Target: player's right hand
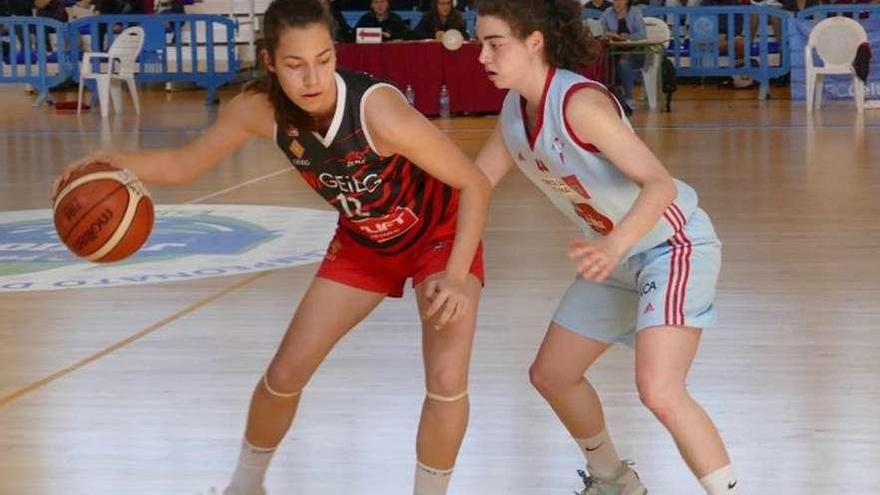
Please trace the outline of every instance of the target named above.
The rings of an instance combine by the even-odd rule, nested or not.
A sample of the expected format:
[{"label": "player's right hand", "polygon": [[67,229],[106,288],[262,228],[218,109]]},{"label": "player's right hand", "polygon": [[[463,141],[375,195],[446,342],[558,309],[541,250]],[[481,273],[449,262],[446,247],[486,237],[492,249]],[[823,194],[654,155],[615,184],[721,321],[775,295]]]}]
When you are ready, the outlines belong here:
[{"label": "player's right hand", "polygon": [[95,151],[84,157],[74,161],[65,166],[64,170],[52,184],[50,192],[50,200],[54,201],[59,191],[60,185],[66,181],[75,170],[89,163],[96,162],[103,162],[112,164],[111,154],[110,150],[102,150]]}]

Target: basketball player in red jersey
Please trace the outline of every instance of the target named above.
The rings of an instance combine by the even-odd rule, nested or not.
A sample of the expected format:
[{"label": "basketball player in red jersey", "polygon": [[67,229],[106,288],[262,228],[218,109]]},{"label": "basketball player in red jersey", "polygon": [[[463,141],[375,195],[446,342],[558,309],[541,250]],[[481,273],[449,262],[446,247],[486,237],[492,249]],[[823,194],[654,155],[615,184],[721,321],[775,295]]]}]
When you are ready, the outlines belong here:
[{"label": "basketball player in red jersey", "polygon": [[405,279],[412,277],[423,322],[422,339],[427,392],[418,431],[415,495],[442,495],[446,490],[468,420],[468,369],[483,275],[480,239],[486,214],[490,188],[487,179],[449,139],[408,104],[397,89],[364,75],[337,71],[331,28],[333,22],[318,0],[275,0],[266,12],[264,61],[268,70],[265,79],[248,87],[228,103],[215,123],[191,143],[181,148],[131,152],[99,152],[88,159],[100,158],[132,171],[147,184],[182,184],[191,181],[221,161],[255,135],[274,141],[312,188],[340,212],[338,228],[318,273],[299,305],[278,350],[253,392],[239,464],[226,491],[226,495],[264,494],[263,479],[272,455],[291,425],[304,387],[333,346],[387,296],[401,297]]}]

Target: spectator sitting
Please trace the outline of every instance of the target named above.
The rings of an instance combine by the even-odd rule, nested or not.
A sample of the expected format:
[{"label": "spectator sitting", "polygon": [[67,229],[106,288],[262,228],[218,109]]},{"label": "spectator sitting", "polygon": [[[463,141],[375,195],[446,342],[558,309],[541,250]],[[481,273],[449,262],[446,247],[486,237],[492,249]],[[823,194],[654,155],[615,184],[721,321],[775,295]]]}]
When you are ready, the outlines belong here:
[{"label": "spectator sitting", "polygon": [[[647,31],[640,8],[636,6],[631,6],[631,0],[613,0],[613,6],[604,11],[602,19],[605,37],[612,41],[643,40],[647,38]],[[616,70],[616,78],[622,88],[622,94],[626,103],[631,109],[634,105],[633,92],[634,81],[637,72],[644,64],[644,55],[636,54],[625,54],[617,57]]]},{"label": "spectator sitting", "polygon": [[[39,17],[49,18],[64,23],[68,22],[68,15],[63,0],[35,0],[34,5],[36,9],[36,16]],[[53,51],[50,34],[56,34],[52,28],[45,29],[45,46],[47,51]],[[31,32],[36,35],[35,26]]]},{"label": "spectator sitting", "polygon": [[468,37],[465,20],[461,12],[453,9],[453,0],[433,0],[433,9],[425,14],[414,31],[414,39],[431,39],[442,40],[445,31],[452,29],[458,30],[466,40]]},{"label": "spectator sitting", "polygon": [[412,35],[410,29],[400,16],[390,10],[390,5],[389,0],[372,0],[370,11],[363,15],[357,24],[355,28],[382,28],[382,33],[383,41],[399,40],[408,38]]}]

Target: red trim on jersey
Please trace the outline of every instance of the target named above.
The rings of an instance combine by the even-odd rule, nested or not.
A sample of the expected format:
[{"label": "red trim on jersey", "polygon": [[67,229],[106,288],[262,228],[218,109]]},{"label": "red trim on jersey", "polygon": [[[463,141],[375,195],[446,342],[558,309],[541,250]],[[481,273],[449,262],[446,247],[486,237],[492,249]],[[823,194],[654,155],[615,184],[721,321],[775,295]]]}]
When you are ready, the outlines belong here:
[{"label": "red trim on jersey", "polygon": [[536,120],[534,133],[530,132],[528,122],[528,118],[526,108],[526,100],[521,95],[520,102],[521,116],[525,133],[532,151],[534,150],[538,135],[539,135],[543,126],[545,108],[546,104],[546,100],[551,84],[556,72],[556,67],[551,67],[548,72],[540,100]]},{"label": "red trim on jersey", "polygon": [[593,87],[599,90],[605,94],[611,99],[614,106],[618,110],[618,115],[622,117],[621,108],[613,94],[603,85],[594,81],[587,81],[572,85],[567,91],[563,100],[563,119],[565,127],[573,141],[586,151],[593,153],[600,153],[600,151],[594,144],[583,142],[574,131],[567,116],[568,102],[575,92],[581,89],[589,87]]},{"label": "red trim on jersey", "polygon": [[690,268],[690,259],[692,252],[692,244],[684,232],[680,231],[669,240],[672,250],[670,258],[670,272],[666,295],[665,308],[665,325],[670,326],[679,326],[684,325],[684,310],[687,284],[689,280]]}]

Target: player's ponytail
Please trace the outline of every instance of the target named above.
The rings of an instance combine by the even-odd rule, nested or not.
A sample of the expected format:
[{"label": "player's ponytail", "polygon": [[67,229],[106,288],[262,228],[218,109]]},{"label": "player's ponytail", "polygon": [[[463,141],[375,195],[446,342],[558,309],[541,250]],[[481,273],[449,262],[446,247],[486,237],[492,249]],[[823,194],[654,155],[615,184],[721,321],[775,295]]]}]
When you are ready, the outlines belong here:
[{"label": "player's ponytail", "polygon": [[478,0],[476,7],[478,15],[496,17],[504,21],[509,25],[514,36],[520,39],[524,39],[535,31],[541,31],[545,41],[544,53],[549,65],[566,69],[574,70],[595,60],[597,53],[597,44],[583,22],[581,15],[582,8],[576,0]]},{"label": "player's ponytail", "polygon": [[[315,24],[325,24],[332,35],[333,20],[328,11],[319,0],[273,0],[265,12],[264,19],[263,38],[265,55],[269,60],[273,60],[281,38],[287,29],[302,28]],[[245,86],[245,91],[263,92],[267,95],[275,111],[276,121],[282,129],[293,126],[305,131],[314,130],[315,123],[312,117],[293,102],[285,93],[275,73],[265,68],[265,74],[260,78]],[[266,62],[261,56],[261,61],[265,66]]]}]

